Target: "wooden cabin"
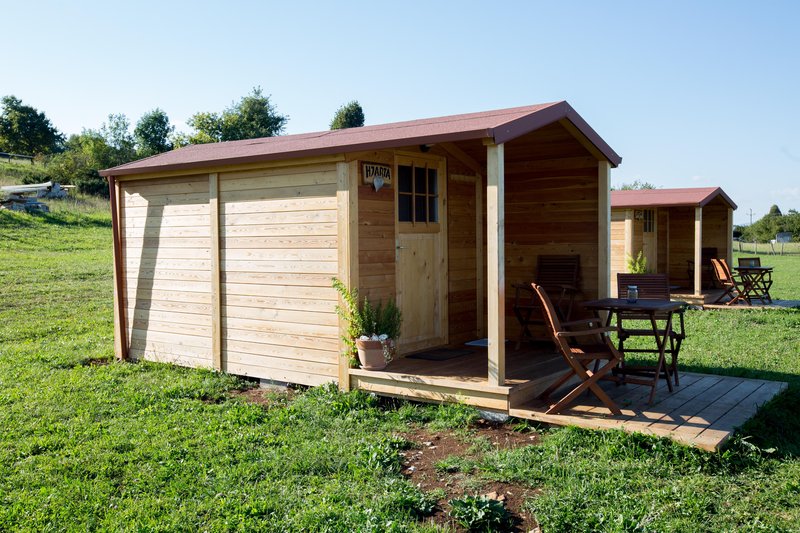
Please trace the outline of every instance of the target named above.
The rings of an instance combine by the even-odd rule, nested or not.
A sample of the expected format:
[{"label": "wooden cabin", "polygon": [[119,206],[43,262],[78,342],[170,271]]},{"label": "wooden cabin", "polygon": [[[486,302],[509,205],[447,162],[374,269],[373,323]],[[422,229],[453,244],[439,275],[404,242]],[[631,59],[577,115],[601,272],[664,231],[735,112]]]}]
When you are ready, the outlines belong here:
[{"label": "wooden cabin", "polygon": [[726,258],[731,265],[732,255],[733,211],[738,207],[720,187],[705,188],[689,188],[611,191],[611,275],[612,293],[616,294],[616,273],[627,271],[627,257],[637,257],[640,251],[646,259],[649,271],[668,274],[670,283],[678,288],[672,292],[684,292],[698,297],[714,283],[709,261],[711,257]]},{"label": "wooden cabin", "polygon": [[[506,357],[506,339],[515,339],[519,330],[511,310],[511,283],[531,280],[539,254],[579,254],[583,299],[602,297],[609,293],[609,174],[622,160],[567,103],[555,103],[342,130],[191,146],[102,171],[109,181],[112,201],[115,263],[115,349],[117,357],[154,360],[309,386],[334,381],[343,389],[362,388],[384,394],[441,401],[456,400],[508,413],[514,392],[522,397],[533,380],[546,377],[521,353]],[[380,373],[350,368],[340,338],[343,326],[336,314],[337,295],[330,283],[334,275],[371,299],[395,298],[404,315],[399,360]],[[439,366],[438,375],[421,367],[428,362],[401,357],[415,351],[443,346],[460,346],[474,339],[487,339],[471,375],[460,362]]]}]

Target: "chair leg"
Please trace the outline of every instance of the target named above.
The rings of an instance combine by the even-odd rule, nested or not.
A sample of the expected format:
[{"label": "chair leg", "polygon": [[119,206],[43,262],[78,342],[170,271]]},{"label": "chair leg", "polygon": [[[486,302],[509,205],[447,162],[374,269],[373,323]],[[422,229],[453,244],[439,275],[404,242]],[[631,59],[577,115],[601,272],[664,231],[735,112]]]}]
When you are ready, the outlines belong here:
[{"label": "chair leg", "polygon": [[611,360],[596,373],[585,370],[579,373],[577,367],[574,372],[583,381],[554,405],[549,408],[546,414],[556,414],[565,408],[571,403],[586,389],[590,389],[605,406],[615,415],[622,415],[621,411],[617,405],[608,396],[597,383],[602,377],[613,369],[619,361],[617,360]]},{"label": "chair leg", "polygon": [[672,360],[671,365],[674,378],[675,385],[679,387],[679,381],[677,365],[678,356],[680,349],[682,341],[682,337],[670,338],[671,346],[671,354]]},{"label": "chair leg", "polygon": [[571,369],[566,372],[560,377],[543,392],[537,397],[540,399],[545,400],[556,390],[569,380],[572,376],[576,375],[575,371]]}]

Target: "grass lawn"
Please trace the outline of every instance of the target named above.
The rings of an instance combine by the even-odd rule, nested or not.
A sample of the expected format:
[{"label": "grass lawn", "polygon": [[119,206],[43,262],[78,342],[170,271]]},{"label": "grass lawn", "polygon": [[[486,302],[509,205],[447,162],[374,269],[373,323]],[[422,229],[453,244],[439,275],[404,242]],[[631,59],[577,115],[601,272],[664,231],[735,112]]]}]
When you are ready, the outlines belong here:
[{"label": "grass lawn", "polygon": [[[480,494],[487,483],[506,483],[531,490],[523,506],[548,531],[669,531],[798,530],[800,511],[800,310],[689,312],[682,363],[689,370],[786,380],[791,387],[748,424],[727,450],[713,455],[651,437],[611,432],[534,428],[524,422],[513,426],[537,436],[533,444],[500,448],[474,427],[475,412],[463,406],[435,406],[380,400],[362,393],[340,394],[329,386],[288,394],[266,393],[261,404],[248,401],[237,391],[250,386],[236,377],[157,364],[112,363],[112,272],[109,216],[61,211],[37,216],[0,212],[0,531],[122,530],[297,531],[434,531],[448,524],[429,521],[435,503],[446,504],[445,494]],[[403,461],[418,432],[446,434],[467,444],[464,453],[439,460],[436,465],[443,488],[418,487],[403,475]],[[800,269],[800,256],[785,267]],[[779,296],[800,298],[799,291]]]}]

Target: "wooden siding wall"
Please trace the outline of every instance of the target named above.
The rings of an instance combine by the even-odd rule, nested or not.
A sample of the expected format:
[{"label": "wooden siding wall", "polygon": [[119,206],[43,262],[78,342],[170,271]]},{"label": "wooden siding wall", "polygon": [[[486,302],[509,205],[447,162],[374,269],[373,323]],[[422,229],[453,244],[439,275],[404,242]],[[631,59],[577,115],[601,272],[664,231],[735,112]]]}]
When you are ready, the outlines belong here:
[{"label": "wooden siding wall", "polygon": [[669,274],[671,283],[687,288],[693,288],[693,280],[690,280],[688,273],[688,261],[694,260],[694,207],[674,207],[669,209]]},{"label": "wooden siding wall", "polygon": [[712,247],[717,248],[717,257],[723,258],[727,258],[728,247],[731,246],[732,235],[728,235],[728,205],[721,202],[712,201],[703,208],[703,223],[702,227],[703,239],[702,247]]},{"label": "wooden siding wall", "polygon": [[331,285],[331,278],[337,274],[337,175],[335,163],[287,168],[224,173],[219,175],[223,337],[222,344],[223,369],[232,373],[286,382],[314,385],[338,380],[338,318],[335,312],[337,296]]},{"label": "wooden siding wall", "polygon": [[611,295],[616,297],[617,289],[616,277],[617,273],[622,273],[626,272],[625,244],[625,224],[626,210],[621,209],[617,210],[612,210],[610,227],[611,229],[611,254],[610,258],[611,266]]},{"label": "wooden siding wall", "polygon": [[477,338],[479,313],[478,296],[478,268],[476,228],[476,178],[461,177],[451,173],[448,180],[448,250],[449,266],[448,270],[449,288],[448,301],[449,323],[449,340],[451,344],[460,344]]},{"label": "wooden siding wall", "polygon": [[396,298],[395,192],[393,187],[385,187],[376,192],[371,185],[358,185],[358,203],[359,289],[362,295],[368,297],[371,302],[386,301]]},{"label": "wooden siding wall", "polygon": [[657,210],[657,254],[658,260],[654,273],[668,273],[669,249],[668,245],[669,227],[669,210],[662,208]]},{"label": "wooden siding wall", "polygon": [[211,367],[212,328],[211,307],[211,256],[208,175],[143,182],[121,182],[120,212],[125,282],[124,306],[131,357],[195,367]]},{"label": "wooden siding wall", "polygon": [[591,155],[550,160],[528,161],[523,166],[512,158],[506,164],[505,223],[506,253],[507,335],[511,338],[518,337],[519,327],[512,310],[514,291],[510,284],[529,281],[534,277],[538,255],[543,254],[579,254],[581,263],[581,299],[591,299],[597,296],[598,218],[598,162]]}]

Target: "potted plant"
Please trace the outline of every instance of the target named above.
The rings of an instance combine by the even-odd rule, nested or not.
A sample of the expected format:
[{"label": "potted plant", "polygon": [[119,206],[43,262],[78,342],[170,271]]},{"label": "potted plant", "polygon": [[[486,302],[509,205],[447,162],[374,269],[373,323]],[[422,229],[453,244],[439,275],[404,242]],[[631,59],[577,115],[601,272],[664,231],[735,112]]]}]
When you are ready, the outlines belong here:
[{"label": "potted plant", "polygon": [[341,296],[341,304],[336,307],[338,315],[348,323],[348,328],[346,333],[343,337],[347,347],[347,354],[352,358],[356,353],[361,367],[368,370],[379,370],[385,368],[394,356],[396,352],[396,340],[399,336],[402,319],[401,312],[392,299],[385,305],[381,302],[374,306],[366,297],[360,302],[357,289],[348,289],[338,278],[333,278],[333,286]]}]

